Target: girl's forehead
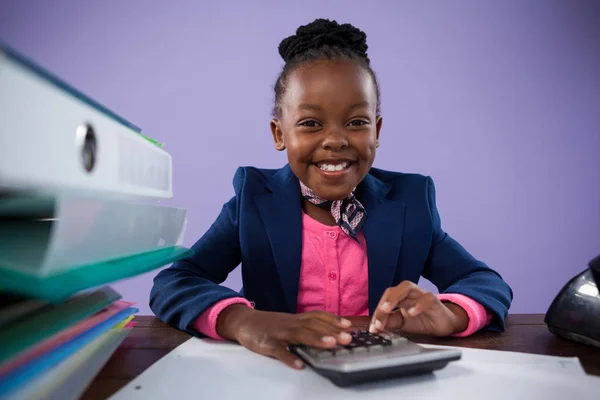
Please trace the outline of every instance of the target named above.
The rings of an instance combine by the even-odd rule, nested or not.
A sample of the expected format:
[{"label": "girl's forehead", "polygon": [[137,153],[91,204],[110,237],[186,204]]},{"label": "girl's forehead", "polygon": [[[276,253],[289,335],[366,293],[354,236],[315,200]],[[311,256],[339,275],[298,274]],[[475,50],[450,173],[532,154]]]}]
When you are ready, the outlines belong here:
[{"label": "girl's forehead", "polygon": [[290,74],[287,81],[284,101],[291,105],[304,103],[308,101],[313,102],[324,102],[334,99],[345,101],[350,103],[365,102],[376,104],[376,92],[373,80],[365,68],[355,61],[321,60],[301,65]]},{"label": "girl's forehead", "polygon": [[293,70],[288,79],[288,84],[293,83],[300,85],[310,86],[323,83],[323,81],[334,83],[357,84],[361,84],[363,80],[369,80],[369,74],[358,62],[350,60],[328,60],[318,60],[302,64]]}]

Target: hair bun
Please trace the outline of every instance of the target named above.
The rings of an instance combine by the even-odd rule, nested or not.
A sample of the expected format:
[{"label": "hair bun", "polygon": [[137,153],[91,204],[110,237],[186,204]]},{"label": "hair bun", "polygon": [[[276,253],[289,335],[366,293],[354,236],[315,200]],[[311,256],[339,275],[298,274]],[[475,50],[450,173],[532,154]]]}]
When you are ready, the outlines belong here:
[{"label": "hair bun", "polygon": [[363,58],[368,62],[367,51],[366,34],[357,28],[348,23],[340,25],[336,22],[325,19],[318,19],[307,25],[300,26],[297,30],[295,35],[288,37],[281,42],[278,49],[281,56],[286,63],[298,56],[310,50],[317,50],[326,46],[351,51]]}]

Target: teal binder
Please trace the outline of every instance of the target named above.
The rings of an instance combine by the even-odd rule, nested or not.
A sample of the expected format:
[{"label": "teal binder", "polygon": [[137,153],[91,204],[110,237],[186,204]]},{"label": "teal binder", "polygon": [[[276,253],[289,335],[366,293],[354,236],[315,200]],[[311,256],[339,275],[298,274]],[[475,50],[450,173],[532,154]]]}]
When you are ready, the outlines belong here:
[{"label": "teal binder", "polygon": [[37,277],[2,268],[0,264],[0,291],[7,291],[55,303],[63,301],[77,292],[141,274],[156,269],[193,254],[193,250],[180,246],[176,246],[102,262],[86,265],[58,274],[45,277]]}]

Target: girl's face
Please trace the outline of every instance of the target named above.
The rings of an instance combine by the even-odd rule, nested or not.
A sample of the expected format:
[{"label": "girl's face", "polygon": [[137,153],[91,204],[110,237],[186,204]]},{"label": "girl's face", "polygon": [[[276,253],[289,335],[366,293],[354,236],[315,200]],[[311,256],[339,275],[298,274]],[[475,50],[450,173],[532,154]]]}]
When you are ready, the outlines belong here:
[{"label": "girl's face", "polygon": [[374,83],[368,72],[355,61],[319,60],[298,67],[288,76],[285,93],[281,102],[280,119],[271,120],[271,128],[276,148],[281,151],[287,149],[288,162],[294,174],[320,197],[329,200],[344,199],[360,183],[369,171],[373,163],[378,145],[382,119],[376,113],[377,101]]}]

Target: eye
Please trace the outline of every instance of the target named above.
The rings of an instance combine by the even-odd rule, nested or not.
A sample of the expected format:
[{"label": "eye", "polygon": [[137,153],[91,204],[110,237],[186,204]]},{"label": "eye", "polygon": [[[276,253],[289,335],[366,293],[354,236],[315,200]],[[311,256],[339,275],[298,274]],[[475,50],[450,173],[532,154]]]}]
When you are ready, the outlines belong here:
[{"label": "eye", "polygon": [[310,128],[314,128],[318,126],[318,122],[314,120],[307,120],[299,123],[298,126],[302,126]]},{"label": "eye", "polygon": [[349,124],[349,126],[363,126],[369,124],[369,122],[365,120],[359,119],[354,119],[356,120],[352,120]]}]

